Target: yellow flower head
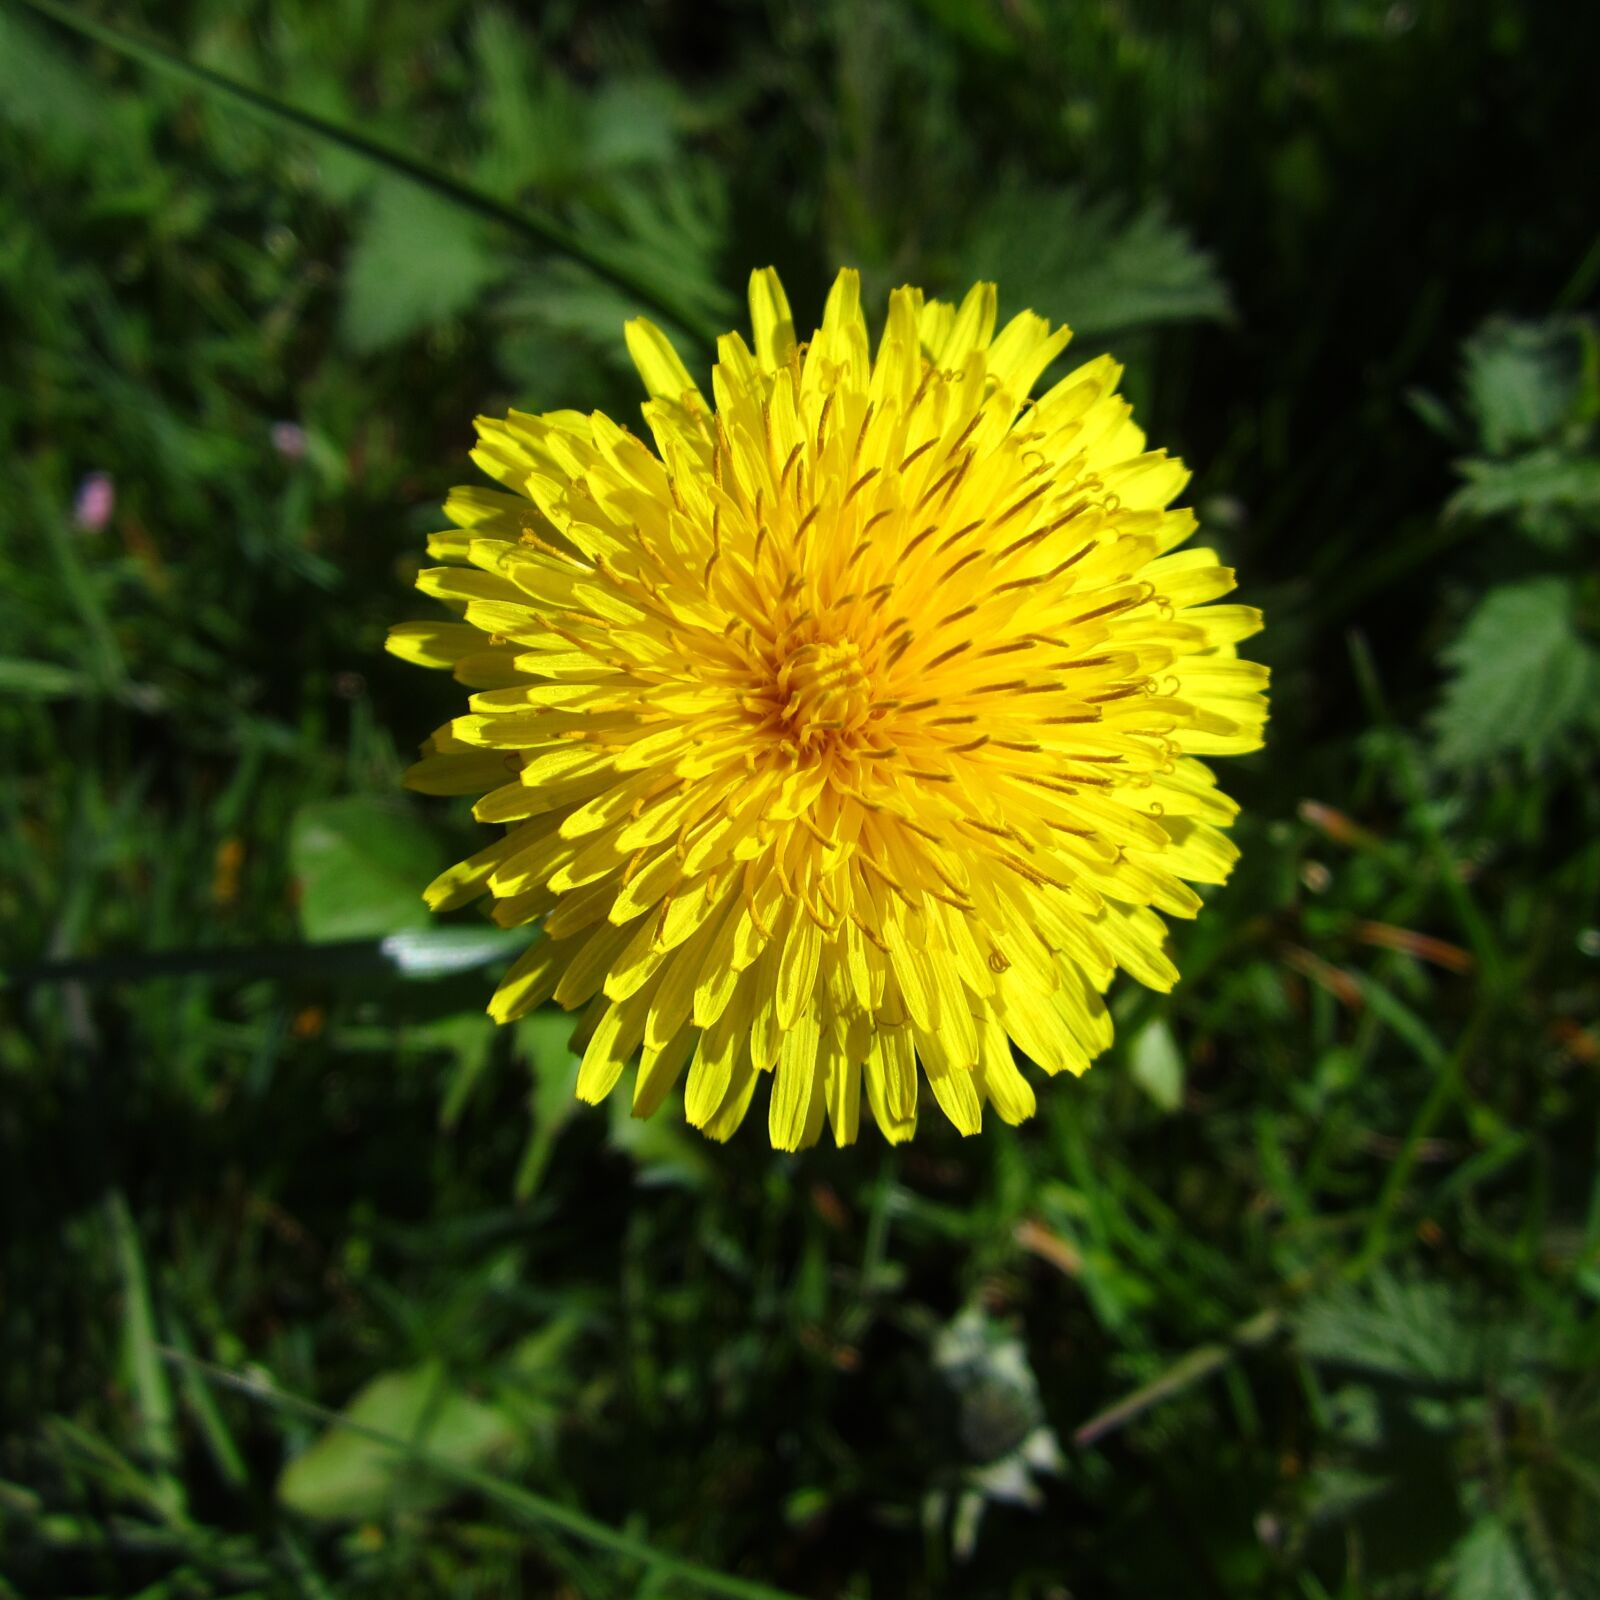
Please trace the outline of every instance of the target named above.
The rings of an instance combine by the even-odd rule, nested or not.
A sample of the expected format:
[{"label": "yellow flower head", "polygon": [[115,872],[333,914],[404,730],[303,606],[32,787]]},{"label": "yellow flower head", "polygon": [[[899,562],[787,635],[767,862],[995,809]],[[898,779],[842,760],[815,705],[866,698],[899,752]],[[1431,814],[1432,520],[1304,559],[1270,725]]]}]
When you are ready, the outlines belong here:
[{"label": "yellow flower head", "polygon": [[634,1112],[650,1115],[684,1073],[687,1119],[718,1140],[737,1129],[764,1079],[774,1147],[855,1139],[862,1095],[891,1142],[914,1132],[922,1077],[940,1109],[964,1133],[978,1130],[986,1102],[1008,1123],[1030,1116],[1036,1099],[1011,1047],[1048,1073],[1082,1072],[1113,1036],[1102,995],[1117,967],[1161,991],[1177,980],[1158,913],[1192,917],[1202,903],[1189,884],[1222,882],[1237,852],[1220,831],[1237,812],[1199,757],[1248,751],[1261,743],[1267,673],[1234,650],[1261,622],[1251,607],[1206,605],[1234,587],[1210,550],[1180,550],[1196,519],[1169,506],[1188,474],[1135,427],[1109,357],[1087,362],[1033,401],[1029,391],[1070,337],[1029,312],[996,331],[995,286],[978,284],[957,307],[897,289],[874,359],[853,270],[838,275],[819,331],[802,344],[775,272],[751,277],[752,345],[734,332],[721,339],[708,400],[657,327],[630,322],[626,340],[651,397],[643,409],[655,449],[605,416],[568,411],[480,420],[476,462],[507,490],[457,489],[419,585],[464,619],[399,626],[389,648],[472,686],[471,711],[436,731],[407,780],[423,793],[480,795],[474,814],[505,834],[426,890],[440,911],[491,893],[496,921],[543,930],[506,975],[489,1009],[502,1022],[549,1000],[581,1011],[579,1096],[597,1103],[638,1053]]}]

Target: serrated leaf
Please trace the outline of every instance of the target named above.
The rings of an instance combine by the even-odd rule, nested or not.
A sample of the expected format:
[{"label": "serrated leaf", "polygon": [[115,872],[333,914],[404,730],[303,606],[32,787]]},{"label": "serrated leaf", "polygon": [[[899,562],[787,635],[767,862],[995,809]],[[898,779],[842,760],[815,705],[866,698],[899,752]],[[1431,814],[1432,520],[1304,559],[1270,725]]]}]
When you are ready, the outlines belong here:
[{"label": "serrated leaf", "polygon": [[1491,1518],[1480,1521],[1456,1546],[1452,1553],[1448,1594],[1451,1600],[1540,1600],[1512,1534],[1500,1521]]},{"label": "serrated leaf", "polygon": [[548,196],[569,190],[584,173],[588,126],[585,103],[569,77],[549,70],[541,58],[537,38],[505,8],[492,5],[479,13],[473,28],[472,47],[478,95],[478,117],[484,136],[477,169],[483,181],[496,192],[511,194],[531,185]]},{"label": "serrated leaf", "polygon": [[1528,324],[1497,316],[1484,323],[1463,347],[1464,382],[1468,404],[1477,422],[1483,448],[1492,456],[1546,441],[1569,417],[1581,379],[1581,348],[1572,323],[1563,319]]},{"label": "serrated leaf", "polygon": [[1595,726],[1595,706],[1600,703],[1600,652],[1579,635],[1573,623],[1573,586],[1558,577],[1540,577],[1493,589],[1468,618],[1459,635],[1442,654],[1454,671],[1435,719],[1436,757],[1444,767],[1472,766],[1511,753],[1537,760],[1583,726]]},{"label": "serrated leaf", "polygon": [[1464,515],[1482,519],[1503,516],[1513,517],[1521,530],[1542,542],[1560,543],[1569,530],[1585,528],[1590,532],[1600,529],[1600,456],[1578,455],[1552,445],[1508,460],[1470,459],[1459,464],[1466,484],[1448,501],[1447,515]]},{"label": "serrated leaf", "polygon": [[1114,201],[1090,200],[1077,189],[1012,184],[1004,187],[977,213],[958,275],[963,284],[979,278],[998,281],[1011,311],[1026,308],[1070,324],[1080,338],[1181,321],[1224,318],[1230,310],[1228,295],[1210,257],[1157,206],[1135,212]]},{"label": "serrated leaf", "polygon": [[[328,1520],[367,1519],[400,1509],[421,1510],[444,1502],[455,1492],[452,1485],[420,1470],[401,1451],[335,1425],[284,1468],[277,1487],[281,1503],[307,1516]],[[449,1382],[438,1363],[380,1375],[362,1387],[341,1414],[352,1422],[402,1440],[453,1466],[479,1467],[515,1443],[516,1431],[504,1412],[473,1399]]]},{"label": "serrated leaf", "polygon": [[[398,805],[363,797],[348,797],[303,805],[294,816],[290,841],[290,864],[298,885],[300,923],[307,939],[321,942],[389,936],[412,928],[427,928],[430,916],[420,894],[445,863],[439,843],[423,823]],[[394,951],[392,958],[402,967],[417,953],[409,944]]]},{"label": "serrated leaf", "polygon": [[343,334],[353,348],[365,353],[389,347],[467,311],[501,273],[501,264],[489,248],[479,224],[442,199],[402,180],[387,178],[377,184],[361,223],[346,267],[341,322]]},{"label": "serrated leaf", "polygon": [[1482,1379],[1486,1362],[1481,1320],[1451,1285],[1379,1274],[1366,1292],[1344,1284],[1305,1302],[1295,1322],[1301,1352],[1311,1360],[1425,1385],[1455,1387],[1477,1385]]}]

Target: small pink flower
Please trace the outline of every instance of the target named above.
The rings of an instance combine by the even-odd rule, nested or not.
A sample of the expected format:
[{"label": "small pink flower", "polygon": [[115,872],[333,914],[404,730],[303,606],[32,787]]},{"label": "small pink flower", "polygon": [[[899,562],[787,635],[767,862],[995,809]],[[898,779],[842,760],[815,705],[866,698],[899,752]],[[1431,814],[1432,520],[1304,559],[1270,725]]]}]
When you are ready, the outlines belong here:
[{"label": "small pink flower", "polygon": [[270,435],[273,448],[287,461],[298,462],[305,456],[307,448],[307,434],[299,424],[289,421],[277,421],[272,424]]},{"label": "small pink flower", "polygon": [[81,480],[74,502],[73,523],[81,531],[96,533],[103,531],[109,524],[115,508],[115,489],[113,477],[105,471],[93,471]]}]

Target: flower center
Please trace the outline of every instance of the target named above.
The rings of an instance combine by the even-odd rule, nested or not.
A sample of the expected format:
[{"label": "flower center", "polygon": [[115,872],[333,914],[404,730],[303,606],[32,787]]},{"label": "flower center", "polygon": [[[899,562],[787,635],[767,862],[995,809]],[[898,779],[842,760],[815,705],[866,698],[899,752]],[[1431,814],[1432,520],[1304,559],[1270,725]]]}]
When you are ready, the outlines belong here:
[{"label": "flower center", "polygon": [[777,680],[781,714],[799,748],[806,749],[831,735],[848,736],[866,722],[872,706],[871,683],[856,645],[853,641],[825,642],[814,641],[801,646],[788,655],[779,670]]}]

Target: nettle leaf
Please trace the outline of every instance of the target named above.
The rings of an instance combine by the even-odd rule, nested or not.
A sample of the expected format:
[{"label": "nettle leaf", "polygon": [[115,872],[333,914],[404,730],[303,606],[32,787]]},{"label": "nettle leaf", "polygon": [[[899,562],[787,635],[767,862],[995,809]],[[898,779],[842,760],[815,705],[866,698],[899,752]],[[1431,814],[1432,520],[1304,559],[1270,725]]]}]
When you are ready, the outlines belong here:
[{"label": "nettle leaf", "polygon": [[1080,338],[1182,321],[1224,319],[1230,312],[1229,296],[1210,256],[1157,206],[1134,212],[1118,201],[1091,200],[1078,189],[1038,187],[1014,183],[1002,187],[976,214],[957,277],[964,283],[989,278],[1001,283],[1011,309],[1026,307],[1071,325]]},{"label": "nettle leaf", "polygon": [[1471,1387],[1483,1381],[1486,1353],[1481,1320],[1454,1285],[1378,1275],[1367,1292],[1345,1285],[1306,1301],[1296,1322],[1301,1352],[1313,1361],[1430,1386]]},{"label": "nettle leaf", "polygon": [[1456,1546],[1451,1556],[1449,1600],[1540,1600],[1540,1592],[1531,1580],[1521,1554],[1511,1533],[1500,1521],[1491,1518],[1480,1521]]},{"label": "nettle leaf", "polygon": [[478,14],[472,36],[474,74],[479,96],[477,111],[483,146],[477,165],[479,177],[496,192],[512,194],[533,186],[547,197],[564,193],[581,183],[587,167],[588,122],[586,100],[568,77],[548,67],[534,35],[502,7],[488,7]]},{"label": "nettle leaf", "polygon": [[1545,576],[1495,588],[1478,605],[1442,657],[1454,671],[1434,721],[1437,760],[1446,767],[1465,767],[1516,753],[1535,760],[1548,754],[1564,738],[1597,724],[1595,708],[1600,702],[1600,653],[1574,627],[1574,585],[1559,577]]},{"label": "nettle leaf", "polygon": [[1554,446],[1533,450],[1509,460],[1469,459],[1459,464],[1466,483],[1448,502],[1445,513],[1485,519],[1498,516],[1512,516],[1522,532],[1543,543],[1562,543],[1572,529],[1600,530],[1600,455],[1578,455]]},{"label": "nettle leaf", "polygon": [[1547,441],[1571,415],[1582,378],[1582,348],[1574,323],[1566,319],[1524,324],[1501,316],[1487,320],[1463,347],[1464,383],[1468,405],[1477,423],[1483,448],[1493,456]]},{"label": "nettle leaf", "polygon": [[368,353],[401,343],[413,335],[466,312],[502,273],[502,265],[489,247],[481,224],[449,203],[404,180],[385,178],[375,186],[346,265],[341,325],[345,339],[359,352]]},{"label": "nettle leaf", "polygon": [[446,863],[438,841],[419,819],[396,804],[364,797],[348,797],[303,805],[295,814],[290,837],[290,863],[298,886],[300,919],[306,939],[321,942],[389,936],[404,930],[428,928],[431,918],[420,894]]}]

